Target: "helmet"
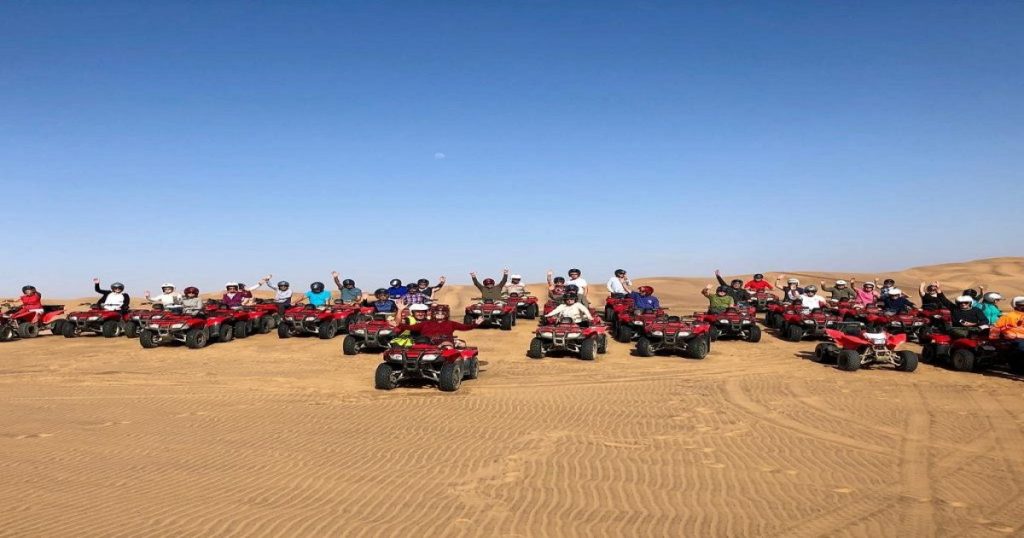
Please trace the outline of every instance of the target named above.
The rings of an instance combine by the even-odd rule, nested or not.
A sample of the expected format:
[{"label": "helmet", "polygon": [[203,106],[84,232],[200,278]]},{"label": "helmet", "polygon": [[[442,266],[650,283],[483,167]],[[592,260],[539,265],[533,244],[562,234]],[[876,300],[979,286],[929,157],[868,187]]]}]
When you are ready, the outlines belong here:
[{"label": "helmet", "polygon": [[491,287],[495,285],[495,281],[491,278],[487,278],[483,280],[483,285],[486,287]]},{"label": "helmet", "polygon": [[962,303],[973,304],[973,298],[969,296],[965,295],[963,295],[956,298],[956,303]]},{"label": "helmet", "polygon": [[170,288],[174,289],[175,287],[176,286],[172,283],[164,283],[161,285],[161,289],[166,288]]},{"label": "helmet", "polygon": [[875,286],[874,282],[871,282],[869,281],[864,283],[864,288],[874,288]]},{"label": "helmet", "polygon": [[578,293],[579,289],[577,285],[573,284],[569,284],[564,287],[566,293],[571,293],[575,294]]},{"label": "helmet", "polygon": [[652,295],[654,292],[654,288],[650,286],[640,286],[637,290],[643,295]]},{"label": "helmet", "polygon": [[450,308],[446,305],[434,305],[430,309],[435,319],[440,318],[448,318],[450,315]]},{"label": "helmet", "polygon": [[813,285],[809,285],[804,288],[805,293],[815,293],[818,291],[817,286]]},{"label": "helmet", "polygon": [[237,287],[236,288],[240,285],[236,282],[228,282],[225,284],[225,288],[233,287]]},{"label": "helmet", "polygon": [[383,288],[379,288],[375,290],[374,294],[377,298],[378,297],[382,295],[387,296],[388,294],[388,290]]},{"label": "helmet", "polygon": [[429,311],[429,307],[427,305],[423,304],[414,304],[409,307],[410,312],[424,312]]},{"label": "helmet", "polygon": [[1014,309],[1018,309],[1024,306],[1024,296],[1016,296],[1011,300],[1011,304]]},{"label": "helmet", "polygon": [[568,270],[567,274],[571,275],[571,274],[575,273],[578,274],[582,274],[579,268],[572,268]]},{"label": "helmet", "polygon": [[721,285],[717,287],[716,292],[719,293],[728,293],[729,289],[727,286],[721,286]]},{"label": "helmet", "polygon": [[614,273],[615,277],[622,277],[626,275],[626,271],[623,269],[616,269]]},{"label": "helmet", "polygon": [[402,285],[402,281],[399,279],[392,279],[390,282],[390,286],[394,287],[398,287]]},{"label": "helmet", "polygon": [[989,292],[984,295],[983,301],[989,303],[993,303],[1003,298],[999,293],[993,292]]},{"label": "helmet", "polygon": [[199,294],[199,290],[198,288],[193,286],[189,286],[184,289],[184,294],[187,295],[197,295]]},{"label": "helmet", "polygon": [[847,281],[841,279],[835,281],[835,285],[840,286],[844,286],[848,284]]},{"label": "helmet", "polygon": [[742,286],[743,282],[741,279],[734,279],[729,283],[734,286],[738,284],[741,286]]},{"label": "helmet", "polygon": [[119,282],[115,282],[111,284],[111,289],[119,289],[123,290],[125,287],[123,283]]},{"label": "helmet", "polygon": [[520,280],[522,279],[521,275],[517,274],[513,274],[508,277],[512,280]]},{"label": "helmet", "polygon": [[22,289],[22,293],[26,293],[30,290],[34,290],[36,289],[35,286],[31,285],[24,285]]},{"label": "helmet", "polygon": [[891,296],[898,296],[902,295],[902,291],[898,288],[891,288],[887,293]]},{"label": "helmet", "polygon": [[287,281],[282,281],[284,280],[277,282],[277,287],[280,288],[284,287],[285,288],[290,287],[290,283]]},{"label": "helmet", "polygon": [[572,292],[568,292],[563,295],[563,301],[565,301],[574,300],[574,301],[578,300],[578,295]]},{"label": "helmet", "polygon": [[787,281],[788,284],[794,284],[799,285],[800,281],[798,279],[794,278],[789,278]]},{"label": "helmet", "polygon": [[240,289],[244,289],[246,288],[246,284],[242,282],[239,282],[238,285]]},{"label": "helmet", "polygon": [[895,283],[894,279],[888,278],[884,280],[883,285],[886,286],[893,286],[896,284]]},{"label": "helmet", "polygon": [[350,286],[354,286],[355,284],[354,280],[350,279],[345,279],[342,283],[343,286],[346,287]]},{"label": "helmet", "polygon": [[315,293],[319,293],[323,291],[325,287],[325,285],[321,282],[313,282],[310,286],[311,291]]},{"label": "helmet", "polygon": [[758,273],[753,275],[754,280],[762,280],[764,277],[764,275],[760,273]]},{"label": "helmet", "polygon": [[425,278],[421,278],[417,280],[417,285],[425,285],[429,286],[429,280]]},{"label": "helmet", "polygon": [[963,291],[963,295],[976,299],[978,294],[977,290],[973,289],[967,289]]},{"label": "helmet", "polygon": [[938,287],[934,284],[928,284],[926,287],[926,291],[930,292],[939,290],[938,289]]},{"label": "helmet", "polygon": [[558,284],[564,284],[565,282],[565,278],[560,276],[559,277],[555,277],[553,280],[553,283]]}]

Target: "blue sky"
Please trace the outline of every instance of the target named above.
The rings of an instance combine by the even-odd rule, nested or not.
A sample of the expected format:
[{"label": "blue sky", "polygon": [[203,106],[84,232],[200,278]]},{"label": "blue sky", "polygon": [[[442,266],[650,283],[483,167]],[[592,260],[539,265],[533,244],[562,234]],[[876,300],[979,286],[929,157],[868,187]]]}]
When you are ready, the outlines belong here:
[{"label": "blue sky", "polygon": [[494,275],[505,265],[537,281],[546,269],[579,266],[590,279],[603,280],[618,266],[640,276],[787,269],[883,270],[936,262],[1022,253],[1024,241],[1018,233],[994,233],[1024,224],[1019,208],[1024,192],[1024,67],[1020,31],[1024,24],[1024,3],[1016,2],[377,2],[0,2],[0,177],[9,210],[0,295],[11,295],[29,281],[51,296],[87,294],[92,276],[125,281],[136,294],[167,279],[208,289],[269,272],[302,288],[336,268],[368,289],[396,276],[466,281],[470,270]]}]

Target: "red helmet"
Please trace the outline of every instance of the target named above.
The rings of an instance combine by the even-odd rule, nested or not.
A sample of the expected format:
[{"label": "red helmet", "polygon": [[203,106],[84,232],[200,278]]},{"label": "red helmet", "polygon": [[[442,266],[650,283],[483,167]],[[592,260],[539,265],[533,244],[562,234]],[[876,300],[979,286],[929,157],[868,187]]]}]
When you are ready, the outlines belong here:
[{"label": "red helmet", "polygon": [[189,286],[191,287],[187,287],[183,290],[185,295],[198,295],[200,290],[196,287]]},{"label": "red helmet", "polygon": [[487,278],[483,280],[483,285],[487,287],[491,287],[495,285],[495,281],[491,278]]},{"label": "red helmet", "polygon": [[637,289],[642,295],[646,295],[648,296],[653,294],[654,292],[654,288],[650,286],[641,286]]}]

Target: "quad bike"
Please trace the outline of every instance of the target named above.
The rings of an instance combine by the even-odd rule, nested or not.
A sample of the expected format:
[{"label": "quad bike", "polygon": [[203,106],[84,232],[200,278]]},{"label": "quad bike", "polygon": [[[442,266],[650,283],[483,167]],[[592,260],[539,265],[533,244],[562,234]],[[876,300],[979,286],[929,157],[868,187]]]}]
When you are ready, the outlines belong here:
[{"label": "quad bike", "polygon": [[936,332],[947,333],[952,327],[952,312],[948,309],[926,309],[922,308],[918,312],[919,317],[930,319],[931,332]]},{"label": "quad bike", "polygon": [[536,329],[534,338],[531,340],[527,356],[536,359],[542,358],[550,354],[573,354],[584,360],[594,360],[597,354],[605,354],[607,349],[607,340],[606,327],[597,319],[596,323],[584,327],[576,323],[570,318],[563,318],[556,323],[548,325],[543,325]]},{"label": "quad bike", "polygon": [[389,319],[393,315],[377,313],[369,319],[363,319],[350,323],[348,327],[348,333],[343,340],[342,347],[344,355],[355,355],[361,352],[373,352],[388,349],[391,340],[396,336],[395,331],[396,326]]},{"label": "quad bike", "polygon": [[419,340],[410,347],[392,347],[383,352],[383,362],[379,364],[375,372],[375,388],[381,390],[392,390],[402,383],[409,381],[424,381],[436,384],[441,391],[450,392],[458,390],[464,379],[477,379],[479,372],[478,349],[474,347],[459,348],[424,339]]},{"label": "quad bike", "polygon": [[647,323],[642,334],[636,342],[636,354],[642,357],[649,357],[662,353],[680,354],[695,359],[703,359],[709,353],[711,344],[710,335],[711,325],[705,322],[694,320],[683,319],[677,316],[665,316]]},{"label": "quad bike", "polygon": [[653,310],[634,310],[622,309],[616,310],[616,320],[614,324],[614,331],[613,335],[615,340],[622,343],[628,343],[637,338],[644,332],[646,324],[652,323],[666,316],[666,309],[661,308]]},{"label": "quad bike", "polygon": [[295,306],[286,310],[282,322],[277,328],[279,338],[310,334],[314,334],[323,339],[330,339],[340,333],[349,332],[349,327],[354,323],[373,312],[373,307],[361,307],[353,305],[337,304],[331,307],[316,308],[310,305],[304,305]]},{"label": "quad bike", "polygon": [[202,348],[212,341],[226,342],[233,339],[234,326],[227,317],[214,315],[196,316],[174,313],[167,313],[160,316],[154,316],[149,319],[139,333],[139,340],[142,347],[147,349],[174,343],[183,343],[192,350]]},{"label": "quad bike", "polygon": [[1004,339],[991,329],[969,328],[953,328],[951,334],[933,333],[923,347],[922,361],[927,363],[946,364],[959,371],[978,371],[999,364],[1007,364],[1013,373],[1024,376],[1024,353],[1018,348],[1016,340]]},{"label": "quad bike", "polygon": [[538,303],[538,298],[530,295],[522,295],[515,293],[510,293],[507,298],[507,302],[513,305],[515,309],[517,318],[520,317],[531,320],[537,318],[540,312],[540,307]]},{"label": "quad bike", "polygon": [[16,338],[36,338],[42,330],[50,330],[53,335],[62,334],[63,326],[66,322],[62,317],[64,313],[64,305],[44,305],[42,314],[39,320],[33,321],[37,314],[19,306],[12,308],[0,316],[0,342],[12,340]]},{"label": "quad bike", "polygon": [[247,308],[254,311],[264,312],[264,316],[270,320],[268,324],[267,333],[277,328],[281,323],[283,318],[278,309],[278,304],[272,300],[257,298],[252,306]]},{"label": "quad bike", "polygon": [[763,290],[761,291],[751,292],[749,300],[745,302],[754,307],[756,312],[768,312],[770,306],[779,303],[779,298],[776,294]]},{"label": "quad bike", "polygon": [[142,309],[128,311],[124,316],[122,324],[122,329],[125,336],[129,338],[134,338],[138,337],[140,333],[148,324],[150,320],[159,319],[163,317],[180,313],[170,309],[156,308],[144,310]]},{"label": "quad bike", "polygon": [[930,332],[931,326],[931,319],[920,315],[918,310],[914,309],[906,313],[880,312],[865,313],[863,317],[866,326],[874,332],[885,330],[891,333],[905,334],[912,340],[920,341],[922,331],[926,334]]},{"label": "quad bike", "polygon": [[791,313],[799,312],[803,309],[800,303],[771,303],[767,305],[764,324],[766,327],[774,329],[781,329],[785,327],[785,315]]},{"label": "quad bike", "polygon": [[606,300],[604,312],[604,319],[609,323],[613,323],[616,319],[616,312],[621,311],[628,311],[633,309],[634,300],[628,296],[622,297],[609,296]]},{"label": "quad bike", "polygon": [[827,338],[826,329],[836,329],[844,331],[855,332],[861,328],[861,323],[856,321],[845,321],[835,313],[823,309],[817,308],[812,310],[804,309],[789,311],[782,316],[783,324],[777,328],[779,334],[788,341],[797,342],[807,338],[816,339]]},{"label": "quad bike", "polygon": [[[244,307],[230,308],[214,301],[207,303],[204,314],[208,317],[221,318],[221,325],[219,333],[216,337],[220,342],[225,342],[235,338],[244,339],[254,332],[256,318],[255,313],[244,309]],[[230,331],[226,330],[226,327],[231,327]],[[211,339],[215,336],[211,332]]]},{"label": "quad bike", "polygon": [[852,331],[841,331],[829,328],[825,330],[832,342],[821,343],[816,346],[814,353],[814,362],[835,362],[840,370],[855,371],[863,367],[879,364],[893,365],[899,371],[912,372],[918,367],[918,355],[912,351],[904,350],[897,351],[898,347],[907,341],[908,336],[904,333],[892,334],[883,331],[877,332],[862,331],[856,334]]},{"label": "quad bike", "polygon": [[693,317],[696,321],[708,323],[710,327],[709,336],[712,342],[722,338],[739,339],[754,343],[759,342],[761,338],[761,331],[756,323],[756,319],[752,313],[745,309],[728,308],[722,313],[713,313],[695,312]]},{"label": "quad bike", "polygon": [[483,317],[485,320],[482,326],[497,326],[502,330],[511,330],[516,321],[516,306],[507,301],[497,301],[483,300],[479,298],[473,299],[482,301],[471,305],[465,308],[464,324],[474,324],[477,318]]},{"label": "quad bike", "polygon": [[91,333],[109,338],[123,335],[123,326],[124,314],[119,310],[105,310],[99,304],[82,303],[91,306],[90,310],[73,312],[68,315],[61,329],[64,337],[69,338],[77,337],[87,333]]}]

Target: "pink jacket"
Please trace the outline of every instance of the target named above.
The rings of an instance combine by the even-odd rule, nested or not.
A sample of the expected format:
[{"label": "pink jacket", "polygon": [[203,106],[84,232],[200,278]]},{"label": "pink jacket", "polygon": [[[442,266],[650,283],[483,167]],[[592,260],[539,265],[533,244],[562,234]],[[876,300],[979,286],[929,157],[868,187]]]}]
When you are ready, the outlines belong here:
[{"label": "pink jacket", "polygon": [[867,305],[876,303],[878,300],[878,294],[874,290],[870,291],[866,291],[861,288],[855,290],[857,296],[856,299],[856,303],[862,305]]}]

